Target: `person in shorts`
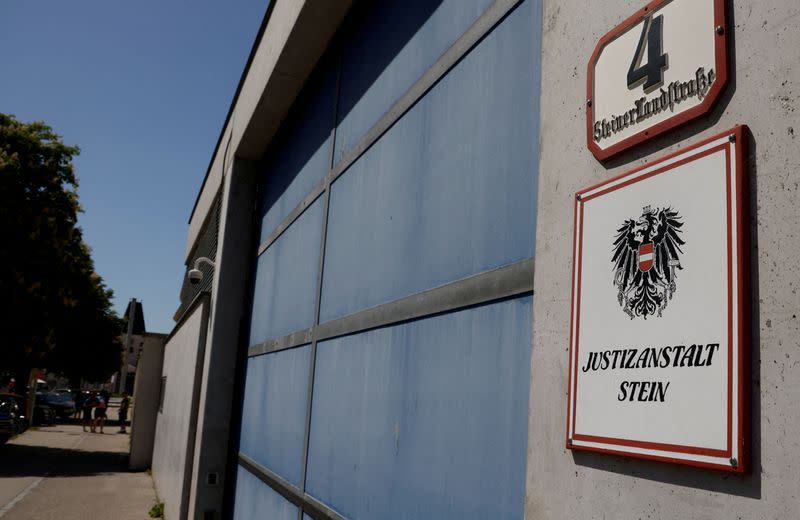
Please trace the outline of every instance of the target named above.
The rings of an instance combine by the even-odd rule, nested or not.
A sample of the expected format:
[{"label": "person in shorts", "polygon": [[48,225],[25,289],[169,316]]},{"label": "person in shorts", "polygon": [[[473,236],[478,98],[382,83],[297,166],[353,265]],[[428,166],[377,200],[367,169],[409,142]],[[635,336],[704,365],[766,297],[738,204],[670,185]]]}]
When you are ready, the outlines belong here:
[{"label": "person in shorts", "polygon": [[130,403],[130,399],[127,393],[123,393],[119,408],[119,417],[120,429],[119,433],[127,433],[126,428],[127,419]]},{"label": "person in shorts", "polygon": [[83,403],[82,401],[81,407],[83,415],[82,416],[82,423],[83,431],[85,432],[88,425],[92,432],[96,431],[95,430],[94,423],[92,419],[92,409],[96,403],[96,400],[93,394],[89,394],[84,396]]},{"label": "person in shorts", "polygon": [[97,397],[97,403],[94,410],[94,427],[91,431],[95,432],[99,425],[99,433],[103,434],[104,433],[103,429],[106,418],[107,403],[101,394],[100,396]]}]

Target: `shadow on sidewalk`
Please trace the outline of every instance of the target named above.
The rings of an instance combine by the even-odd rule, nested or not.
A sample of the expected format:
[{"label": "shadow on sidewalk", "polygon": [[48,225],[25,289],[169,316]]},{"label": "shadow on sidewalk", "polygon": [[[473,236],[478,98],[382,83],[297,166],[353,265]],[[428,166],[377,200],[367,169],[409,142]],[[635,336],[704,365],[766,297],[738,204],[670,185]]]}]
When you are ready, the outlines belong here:
[{"label": "shadow on sidewalk", "polygon": [[58,477],[91,476],[112,473],[127,472],[128,454],[119,452],[85,451],[78,449],[57,448],[15,444],[7,444],[0,447],[0,478],[9,477],[48,476],[49,478]]}]

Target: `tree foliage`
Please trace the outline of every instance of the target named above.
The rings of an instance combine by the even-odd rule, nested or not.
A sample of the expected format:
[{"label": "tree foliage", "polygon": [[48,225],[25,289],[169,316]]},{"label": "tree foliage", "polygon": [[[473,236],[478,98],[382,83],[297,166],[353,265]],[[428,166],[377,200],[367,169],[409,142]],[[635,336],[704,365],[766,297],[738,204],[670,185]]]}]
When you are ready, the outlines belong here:
[{"label": "tree foliage", "polygon": [[96,381],[105,380],[120,367],[122,322],[111,309],[112,291],[106,288],[100,276],[95,272],[90,250],[84,241],[77,220],[80,209],[77,191],[78,183],[71,159],[79,153],[78,147],[65,145],[49,126],[41,122],[23,123],[11,116],[0,113],[0,228],[4,235],[0,255],[0,324],[2,328],[0,355],[0,369],[23,375],[32,367],[46,368],[74,379],[81,378]]}]

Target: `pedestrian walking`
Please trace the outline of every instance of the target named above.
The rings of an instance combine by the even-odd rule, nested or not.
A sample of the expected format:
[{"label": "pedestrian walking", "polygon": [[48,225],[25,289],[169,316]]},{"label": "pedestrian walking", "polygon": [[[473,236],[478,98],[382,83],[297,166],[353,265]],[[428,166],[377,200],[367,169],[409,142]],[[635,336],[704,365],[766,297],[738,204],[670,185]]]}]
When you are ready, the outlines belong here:
[{"label": "pedestrian walking", "polygon": [[83,431],[85,432],[88,425],[90,428],[91,432],[95,432],[95,426],[92,417],[92,410],[96,403],[96,400],[93,394],[89,393],[90,394],[84,396],[81,406],[83,414],[82,419],[82,423]]},{"label": "pedestrian walking", "polygon": [[127,393],[123,393],[122,399],[120,403],[119,411],[119,415],[120,429],[119,433],[127,433],[126,428],[127,419],[130,403],[130,399]]},{"label": "pedestrian walking", "polygon": [[104,433],[103,429],[106,418],[107,402],[100,394],[96,399],[96,405],[94,411],[94,428],[91,430],[96,433],[96,430],[99,426],[99,433],[103,434]]}]

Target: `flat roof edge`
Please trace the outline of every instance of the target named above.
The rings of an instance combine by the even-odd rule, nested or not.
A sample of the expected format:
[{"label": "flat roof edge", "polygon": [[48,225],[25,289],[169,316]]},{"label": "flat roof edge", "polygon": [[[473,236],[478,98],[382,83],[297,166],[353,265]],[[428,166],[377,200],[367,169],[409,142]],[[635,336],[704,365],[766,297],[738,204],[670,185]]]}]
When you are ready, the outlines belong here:
[{"label": "flat roof edge", "polygon": [[241,75],[231,102],[225,119],[220,130],[218,139],[209,160],[205,175],[196,196],[187,224],[191,223],[215,160],[227,128],[231,120],[235,107],[256,53],[269,22],[277,0],[270,0],[266,11],[253,42],[246,64]]},{"label": "flat roof edge", "polygon": [[[327,0],[272,0],[260,27],[207,168],[188,221],[189,227],[184,261],[189,261],[193,246],[198,238],[210,204],[219,189],[230,159],[243,154],[251,159],[263,152],[317,63],[328,48],[352,4],[352,0],[333,1]],[[256,131],[263,147],[253,146]],[[262,132],[265,127],[271,130],[266,133]],[[247,150],[240,149],[245,143]]]}]

